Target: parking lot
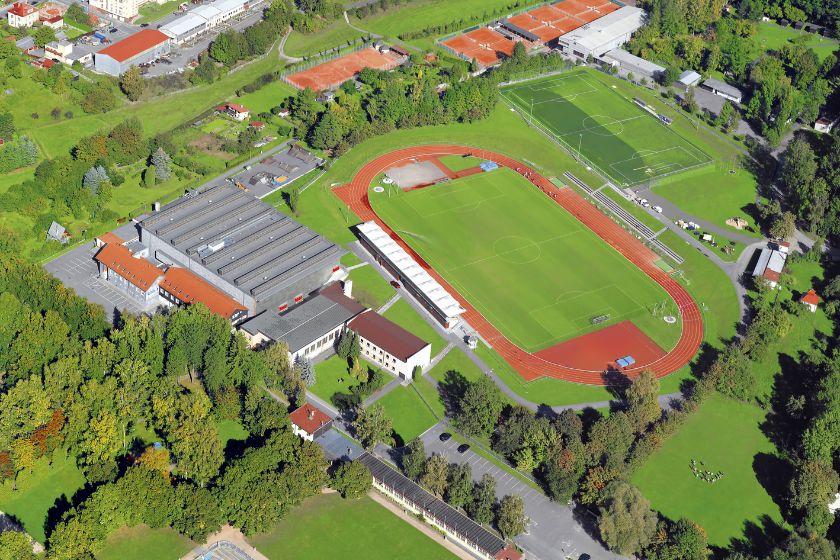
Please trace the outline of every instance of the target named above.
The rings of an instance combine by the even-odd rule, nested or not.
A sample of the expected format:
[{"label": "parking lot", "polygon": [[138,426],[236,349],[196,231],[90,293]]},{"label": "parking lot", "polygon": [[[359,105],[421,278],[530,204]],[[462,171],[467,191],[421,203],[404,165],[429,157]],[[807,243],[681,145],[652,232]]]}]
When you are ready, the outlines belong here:
[{"label": "parking lot", "polygon": [[485,474],[491,474],[497,481],[496,493],[499,500],[506,495],[519,495],[525,500],[525,513],[530,520],[526,533],[514,539],[517,545],[527,552],[530,558],[539,558],[543,560],[577,560],[585,553],[593,560],[617,560],[621,558],[604,549],[602,545],[588,535],[573,517],[570,507],[550,501],[545,495],[529,486],[519,477],[512,474],[470,450],[459,454],[457,448],[461,443],[452,438],[445,442],[440,441],[440,434],[447,429],[440,423],[421,436],[427,454],[439,453],[450,462],[460,464],[467,463],[471,466],[473,479],[477,481]]},{"label": "parking lot", "polygon": [[[134,314],[152,311],[141,307],[132,299],[106,281],[99,278],[97,263],[92,259],[98,250],[91,240],[45,264],[44,268],[63,283],[67,287],[74,290],[77,294],[92,303],[102,305],[109,321],[113,320],[114,310],[124,310]],[[136,233],[132,233],[134,228],[134,224],[128,224],[115,230],[115,234],[128,241],[137,238]]]},{"label": "parking lot", "polygon": [[286,185],[315,168],[321,163],[320,159],[300,148],[291,147],[287,150],[282,150],[251,165],[249,169],[244,169],[239,173],[231,177],[232,181],[241,183],[255,197],[262,198]]}]

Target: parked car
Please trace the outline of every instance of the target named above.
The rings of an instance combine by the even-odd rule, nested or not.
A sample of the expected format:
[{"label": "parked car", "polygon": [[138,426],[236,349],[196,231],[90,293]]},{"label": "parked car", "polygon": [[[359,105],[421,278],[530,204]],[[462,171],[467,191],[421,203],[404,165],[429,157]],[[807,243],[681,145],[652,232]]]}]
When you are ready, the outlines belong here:
[{"label": "parked car", "polygon": [[470,445],[465,443],[458,446],[457,451],[462,454],[466,452],[466,451],[470,449]]},{"label": "parked car", "polygon": [[109,33],[115,33],[119,30],[118,29],[114,27],[114,28],[109,29]]},{"label": "parked car", "polygon": [[659,213],[662,213],[663,211],[662,207],[657,205],[652,207],[653,210]]},{"label": "parked car", "polygon": [[451,433],[445,432],[444,432],[440,434],[439,439],[441,442],[445,442],[449,440],[452,436]]},{"label": "parked car", "polygon": [[398,281],[394,280],[393,279],[390,283],[392,287],[396,289],[400,289],[401,287],[400,283]]},{"label": "parked car", "polygon": [[141,26],[139,27],[144,28],[149,26],[149,23],[143,23],[139,25]]}]

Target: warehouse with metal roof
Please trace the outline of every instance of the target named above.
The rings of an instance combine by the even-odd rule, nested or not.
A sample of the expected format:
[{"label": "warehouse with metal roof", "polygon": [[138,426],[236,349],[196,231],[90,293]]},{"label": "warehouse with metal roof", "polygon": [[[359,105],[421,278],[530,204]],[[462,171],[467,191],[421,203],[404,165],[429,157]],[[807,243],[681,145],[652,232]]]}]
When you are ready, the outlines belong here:
[{"label": "warehouse with metal roof", "polygon": [[447,291],[375,222],[371,221],[356,226],[362,244],[377,260],[384,267],[401,282],[418,301],[427,310],[446,328],[452,328],[458,323],[458,316],[466,311],[454,297]]},{"label": "warehouse with metal roof", "polygon": [[118,76],[124,73],[131,67],[154,60],[170,52],[170,36],[153,29],[144,29],[95,53],[94,60],[96,71],[113,76]]},{"label": "warehouse with metal roof", "polygon": [[340,258],[346,251],[235,186],[224,183],[194,190],[140,220],[141,241],[149,247],[150,256],[165,264],[174,264],[190,270],[248,308],[250,316],[269,308],[277,308],[301,301],[340,274]]},{"label": "warehouse with metal roof", "polygon": [[601,56],[601,60],[606,63],[620,68],[625,71],[634,73],[638,77],[642,77],[655,80],[665,72],[665,68],[659,65],[637,56],[623,49],[613,49]]},{"label": "warehouse with metal roof", "polygon": [[581,59],[587,59],[590,55],[596,58],[611,50],[618,48],[629,40],[634,32],[641,28],[644,23],[644,11],[638,7],[624,6],[619,9],[565,34],[558,38],[558,47],[564,54],[571,55]]}]

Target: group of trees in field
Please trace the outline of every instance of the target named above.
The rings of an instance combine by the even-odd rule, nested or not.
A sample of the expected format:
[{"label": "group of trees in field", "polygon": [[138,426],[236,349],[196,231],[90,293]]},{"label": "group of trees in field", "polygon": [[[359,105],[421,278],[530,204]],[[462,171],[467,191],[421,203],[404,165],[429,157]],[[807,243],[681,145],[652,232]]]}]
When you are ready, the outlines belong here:
[{"label": "group of trees in field", "polygon": [[[724,15],[724,2],[717,0],[693,0],[686,2],[667,0],[649,0],[643,4],[651,14],[648,23],[630,40],[629,49],[635,54],[668,67],[663,76],[663,84],[670,85],[684,69],[692,69],[706,73],[722,72],[742,89],[748,98],[744,105],[744,115],[772,145],[778,144],[792,122],[798,119],[810,124],[817,118],[832,89],[831,82],[838,73],[836,56],[830,54],[821,62],[815,52],[800,41],[785,45],[777,52],[763,52],[756,38],[757,22],[763,12],[755,16]],[[726,116],[719,124],[733,130],[732,107],[728,107]],[[696,110],[696,105],[690,102],[685,105]]]},{"label": "group of trees in field", "polygon": [[363,87],[358,91],[353,82],[347,82],[336,92],[335,99],[325,104],[319,103],[315,93],[308,88],[285,100],[283,106],[289,109],[298,129],[298,136],[306,138],[311,145],[320,149],[331,150],[334,155],[341,155],[353,146],[370,137],[383,134],[396,129],[459,122],[472,122],[486,117],[495,106],[498,96],[498,83],[516,75],[527,73],[533,74],[565,67],[568,63],[556,55],[527,56],[522,48],[508,60],[484,75],[472,78],[467,75],[468,65],[463,61],[457,61],[444,71],[435,64],[425,62],[418,56],[413,57],[411,63],[393,71],[378,71],[366,67],[357,78]]},{"label": "group of trees in field", "polygon": [[453,507],[462,511],[479,524],[486,525],[494,525],[505,538],[514,538],[525,531],[528,521],[524,511],[524,499],[518,495],[507,495],[498,501],[496,495],[496,480],[492,475],[486,474],[477,482],[473,481],[471,466],[467,463],[460,464],[447,462],[443,456],[436,454],[427,457],[422,439],[414,439],[408,446],[401,460],[401,467],[404,474]]},{"label": "group of trees in field", "polygon": [[[53,510],[47,528],[47,559],[74,560],[93,558],[111,531],[143,523],[151,527],[169,527],[199,542],[228,521],[249,535],[269,529],[302,500],[319,492],[329,481],[328,465],[319,446],[292,435],[286,407],[268,394],[265,386],[281,386],[284,378],[292,376],[285,345],[270,351],[252,352],[240,332],[231,332],[229,323],[200,305],[148,318],[121,317],[114,328],[106,323],[101,307],[90,305],[64,287],[38,267],[4,254],[0,258],[0,453],[0,492],[15,494],[17,479],[37,469],[45,469],[59,454],[75,461],[85,475],[86,487]],[[347,497],[357,497],[370,488],[369,474],[359,473],[357,467],[337,466],[331,483]],[[238,421],[247,431],[247,441],[224,450],[216,427],[221,420]],[[14,537],[4,538],[2,546],[19,547]],[[152,433],[159,443],[154,445],[139,433]]]}]

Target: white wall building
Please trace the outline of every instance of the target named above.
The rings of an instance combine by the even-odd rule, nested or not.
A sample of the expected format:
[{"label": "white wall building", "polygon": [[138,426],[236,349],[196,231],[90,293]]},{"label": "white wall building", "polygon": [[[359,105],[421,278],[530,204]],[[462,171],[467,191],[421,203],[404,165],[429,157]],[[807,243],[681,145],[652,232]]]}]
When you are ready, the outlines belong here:
[{"label": "white wall building", "polygon": [[90,0],[90,7],[104,11],[123,21],[131,20],[138,15],[141,2],[138,0]]},{"label": "white wall building", "polygon": [[289,417],[293,432],[297,436],[308,441],[312,441],[331,428],[334,420],[325,413],[311,403],[307,403],[302,406],[291,413]]},{"label": "white wall building", "polygon": [[201,5],[191,10],[184,15],[161,27],[160,30],[170,36],[176,44],[181,44],[192,40],[202,34],[222,24],[243,14],[262,2],[262,0],[217,0],[217,1]]},{"label": "white wall building", "polygon": [[644,11],[638,7],[624,6],[619,9],[563,35],[558,38],[558,47],[564,54],[586,60],[587,56],[599,57],[607,52],[618,48],[629,40],[634,32],[638,30],[644,24]]},{"label": "white wall building", "polygon": [[373,311],[369,311],[361,314],[349,322],[348,328],[359,335],[361,353],[364,358],[388,370],[406,380],[413,381],[415,368],[425,369],[429,366],[431,359],[431,345],[413,334]]},{"label": "white wall building", "polygon": [[7,13],[8,23],[10,27],[16,28],[29,27],[35,24],[39,19],[39,11],[36,7],[32,6],[27,3],[23,3],[15,2]]}]

